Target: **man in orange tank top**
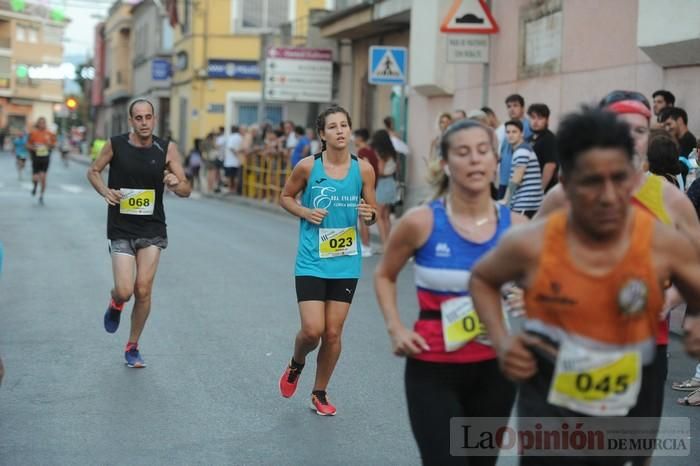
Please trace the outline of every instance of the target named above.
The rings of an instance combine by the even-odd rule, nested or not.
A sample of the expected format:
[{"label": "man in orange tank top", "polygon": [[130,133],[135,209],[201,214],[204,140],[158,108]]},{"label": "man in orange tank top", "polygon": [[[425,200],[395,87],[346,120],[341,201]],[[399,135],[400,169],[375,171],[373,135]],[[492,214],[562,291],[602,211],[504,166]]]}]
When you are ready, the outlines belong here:
[{"label": "man in orange tank top", "polygon": [[27,147],[31,153],[33,181],[32,197],[36,194],[37,189],[37,185],[40,185],[40,194],[39,201],[42,205],[46,186],[46,178],[49,166],[51,152],[56,144],[56,135],[47,129],[46,118],[40,117],[37,121],[35,127],[28,136]]},{"label": "man in orange tank top", "polygon": [[[569,208],[523,226],[506,235],[473,269],[470,284],[474,305],[497,351],[501,369],[508,378],[521,383],[517,413],[521,417],[547,417],[608,416],[655,417],[654,397],[659,387],[652,369],[656,354],[655,340],[663,304],[663,286],[670,280],[689,304],[689,309],[700,309],[700,260],[687,260],[695,255],[693,244],[684,235],[661,223],[639,208],[631,207],[631,198],[637,184],[633,143],[628,127],[609,112],[586,109],[582,113],[569,115],[561,123],[557,137],[562,172],[561,181]],[[508,336],[501,312],[500,287],[513,280],[525,289],[525,333]],[[629,460],[643,461],[648,451],[630,453],[629,457],[598,458],[580,449],[577,454],[588,456],[567,459],[567,464],[623,464]],[[692,315],[686,321],[685,349],[694,357],[700,357],[700,316]],[[521,465],[563,464],[561,458],[523,456]]]},{"label": "man in orange tank top", "polygon": [[[692,205],[686,195],[674,186],[651,174],[645,172],[649,132],[650,106],[646,98],[638,92],[617,90],[610,93],[600,101],[600,107],[617,114],[619,119],[627,123],[634,142],[636,157],[636,165],[640,172],[633,197],[633,203],[650,212],[662,222],[673,226],[690,240],[700,255],[700,223]],[[656,398],[649,401],[656,407],[655,416],[661,417],[664,403],[664,388],[666,381],[668,365],[667,350],[669,334],[669,324],[665,314],[678,305],[682,303],[677,292],[671,288],[667,290],[663,317],[659,324],[659,332],[657,336],[657,356],[654,370],[659,388],[655,393]],[[553,211],[568,204],[562,187],[554,187],[546,196],[536,218],[544,217]]]}]

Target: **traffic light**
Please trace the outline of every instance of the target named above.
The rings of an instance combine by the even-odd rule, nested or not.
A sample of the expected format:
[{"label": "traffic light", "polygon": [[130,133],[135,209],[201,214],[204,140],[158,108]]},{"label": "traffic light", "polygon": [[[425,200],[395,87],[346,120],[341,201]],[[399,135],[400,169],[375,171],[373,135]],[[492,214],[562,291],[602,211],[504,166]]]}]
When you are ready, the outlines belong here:
[{"label": "traffic light", "polygon": [[68,109],[72,111],[75,110],[78,106],[78,102],[75,98],[71,97],[65,101],[65,104]]}]

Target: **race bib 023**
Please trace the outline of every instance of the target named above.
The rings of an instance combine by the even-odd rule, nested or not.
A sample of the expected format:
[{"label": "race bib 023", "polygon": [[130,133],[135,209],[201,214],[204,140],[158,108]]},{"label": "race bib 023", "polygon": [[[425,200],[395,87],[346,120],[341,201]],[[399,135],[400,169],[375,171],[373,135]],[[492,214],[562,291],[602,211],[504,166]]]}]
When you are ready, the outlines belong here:
[{"label": "race bib 023", "polygon": [[321,259],[326,259],[330,257],[347,256],[353,256],[357,255],[357,231],[354,226],[346,228],[320,228],[318,231],[318,254]]},{"label": "race bib 023", "polygon": [[128,215],[152,215],[154,211],[155,199],[155,189],[140,189],[122,188],[120,191],[122,195],[120,202],[120,213]]},{"label": "race bib 023", "polygon": [[560,346],[553,378],[548,397],[549,403],[592,416],[625,416],[636,403],[641,386],[641,359],[638,351],[604,351],[585,348],[567,339]]},{"label": "race bib 023", "polygon": [[328,258],[342,256],[356,256],[358,252],[356,238],[356,229],[355,226],[346,228],[319,228],[319,258]]}]

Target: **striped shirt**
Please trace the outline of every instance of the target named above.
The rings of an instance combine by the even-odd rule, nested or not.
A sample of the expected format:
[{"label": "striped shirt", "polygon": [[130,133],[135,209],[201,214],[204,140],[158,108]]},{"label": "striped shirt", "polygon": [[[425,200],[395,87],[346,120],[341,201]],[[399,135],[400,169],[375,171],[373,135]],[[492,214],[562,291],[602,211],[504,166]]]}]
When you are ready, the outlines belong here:
[{"label": "striped shirt", "polygon": [[517,211],[531,211],[538,210],[543,200],[543,194],[541,173],[537,156],[528,144],[522,144],[515,149],[513,154],[511,174],[511,179],[516,169],[525,165],[526,169],[521,183],[512,195],[511,202],[511,209]]}]

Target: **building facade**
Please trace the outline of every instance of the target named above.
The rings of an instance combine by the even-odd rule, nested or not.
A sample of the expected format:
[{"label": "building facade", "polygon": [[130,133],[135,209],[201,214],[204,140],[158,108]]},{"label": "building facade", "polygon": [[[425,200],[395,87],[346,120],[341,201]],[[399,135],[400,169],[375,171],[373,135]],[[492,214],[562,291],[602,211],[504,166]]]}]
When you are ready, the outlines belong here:
[{"label": "building facade", "polygon": [[303,123],[307,118],[307,106],[297,103],[269,102],[264,105],[264,116],[259,115],[259,105],[262,95],[260,60],[264,42],[271,46],[280,43],[279,27],[286,23],[298,24],[299,19],[309,16],[311,10],[328,8],[328,0],[202,0],[197,2],[185,1],[176,3],[177,9],[173,12],[171,3],[171,22],[175,24],[175,36],[171,101],[171,127],[174,137],[183,152],[192,146],[194,138],[201,138],[221,126],[228,128],[233,124],[249,124],[264,120],[276,123],[286,118]]},{"label": "building facade", "polygon": [[105,23],[101,22],[95,26],[94,35],[93,63],[95,71],[94,77],[90,85],[90,120],[88,123],[88,140],[101,139],[106,139],[109,135],[106,120],[106,109],[104,95],[104,90],[106,82],[106,69],[105,60],[106,56],[105,43]]},{"label": "building facade", "polygon": [[171,60],[173,43],[173,31],[168,22],[166,11],[158,4],[152,0],[144,0],[134,6],[131,12],[133,19],[133,41],[132,54],[133,76],[133,97],[138,98],[147,98],[153,105],[157,121],[155,133],[163,137],[171,133],[170,114],[170,95],[172,68]]},{"label": "building facade", "polygon": [[132,26],[131,5],[118,0],[110,9],[104,28],[104,91],[105,113],[105,132],[107,136],[128,132],[128,106],[133,94],[132,45]]},{"label": "building facade", "polygon": [[68,70],[63,64],[63,35],[67,20],[56,21],[51,19],[49,9],[40,5],[26,5],[22,11],[14,11],[7,2],[0,2],[0,127],[25,128],[33,123],[40,117],[44,117],[49,125],[53,125],[54,106],[63,102],[63,81]]},{"label": "building facade", "polygon": [[562,115],[577,108],[583,103],[594,103],[612,89],[630,89],[640,91],[648,97],[657,89],[668,89],[676,95],[676,105],[688,110],[690,128],[696,135],[700,130],[700,95],[696,90],[700,75],[700,29],[696,26],[700,13],[700,3],[689,0],[658,2],[654,0],[618,0],[611,11],[610,1],[597,0],[491,0],[491,11],[501,31],[489,36],[488,65],[451,63],[448,59],[448,35],[439,30],[455,0],[381,0],[372,2],[352,2],[321,23],[322,34],[339,40],[341,51],[341,86],[339,102],[350,107],[353,117],[375,129],[380,127],[381,116],[393,114],[392,95],[394,89],[366,84],[368,49],[370,45],[406,45],[409,55],[407,94],[407,139],[412,151],[408,164],[408,202],[413,205],[430,194],[426,180],[430,143],[438,135],[437,120],[440,113],[457,109],[472,110],[488,104],[502,120],[507,118],[504,100],[509,94],[518,93],[524,96],[527,105],[536,102],[546,103],[552,111],[550,126],[555,127]]}]

